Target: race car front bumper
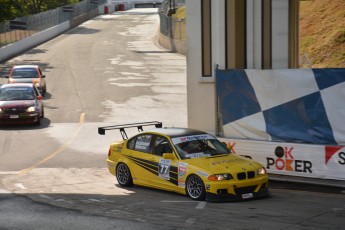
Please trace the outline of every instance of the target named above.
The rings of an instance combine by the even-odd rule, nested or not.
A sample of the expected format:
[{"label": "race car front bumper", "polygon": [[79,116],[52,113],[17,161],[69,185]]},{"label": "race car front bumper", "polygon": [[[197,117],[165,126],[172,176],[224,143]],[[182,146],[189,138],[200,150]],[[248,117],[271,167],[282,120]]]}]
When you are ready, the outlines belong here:
[{"label": "race car front bumper", "polygon": [[225,190],[221,192],[216,194],[214,193],[206,192],[206,201],[211,202],[221,202],[240,201],[245,200],[263,198],[272,196],[267,186],[267,183],[266,185],[264,184],[258,191],[254,192],[249,189],[243,188],[245,189],[239,190],[234,194],[229,193]]}]

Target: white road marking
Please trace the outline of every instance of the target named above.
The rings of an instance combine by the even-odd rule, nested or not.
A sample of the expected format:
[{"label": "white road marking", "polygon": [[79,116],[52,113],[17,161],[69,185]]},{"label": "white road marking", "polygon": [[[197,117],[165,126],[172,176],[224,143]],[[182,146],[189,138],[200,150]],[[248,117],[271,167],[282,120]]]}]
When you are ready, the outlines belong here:
[{"label": "white road marking", "polygon": [[88,200],[88,201],[95,202],[103,202],[103,201],[96,199],[91,198],[89,199]]},{"label": "white road marking", "polygon": [[[195,201],[181,201],[167,200],[163,200],[160,202],[165,203],[195,203]],[[195,209],[204,209],[206,205],[206,202],[202,201],[203,202],[198,202],[197,207],[196,205]]]},{"label": "white road marking", "polygon": [[53,199],[53,198],[47,195],[41,194],[39,194],[39,197],[49,199]]},{"label": "white road marking", "polygon": [[206,202],[199,202],[197,206],[196,205],[196,209],[204,209],[205,205],[206,207]]},{"label": "white road marking", "polygon": [[0,194],[10,194],[11,192],[7,190],[1,189],[0,190]]},{"label": "white road marking", "polygon": [[71,201],[66,200],[61,198],[62,199],[56,199],[53,201],[58,202],[64,202],[72,204],[74,203]]},{"label": "white road marking", "polygon": [[194,224],[196,220],[195,218],[188,218],[186,221],[187,224]]},{"label": "white road marking", "polygon": [[195,203],[195,201],[181,201],[167,200],[163,200],[160,202],[165,203]]},{"label": "white road marking", "polygon": [[22,183],[16,183],[15,186],[16,187],[24,190],[27,189]]},{"label": "white road marking", "polygon": [[21,173],[18,171],[0,171],[0,175],[13,175]]}]

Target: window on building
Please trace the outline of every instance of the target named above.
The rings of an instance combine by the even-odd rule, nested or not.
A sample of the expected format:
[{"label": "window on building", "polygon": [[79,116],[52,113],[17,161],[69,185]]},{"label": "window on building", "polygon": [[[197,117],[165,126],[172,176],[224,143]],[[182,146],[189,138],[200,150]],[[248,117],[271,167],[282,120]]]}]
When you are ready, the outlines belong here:
[{"label": "window on building", "polygon": [[212,75],[212,45],[211,34],[212,36],[211,27],[211,0],[201,0],[201,9],[202,35],[202,76],[207,77],[213,76]]},{"label": "window on building", "polygon": [[242,69],[246,68],[246,6],[245,1],[241,0],[226,0],[225,3],[226,30],[226,69],[236,68],[240,68]]}]

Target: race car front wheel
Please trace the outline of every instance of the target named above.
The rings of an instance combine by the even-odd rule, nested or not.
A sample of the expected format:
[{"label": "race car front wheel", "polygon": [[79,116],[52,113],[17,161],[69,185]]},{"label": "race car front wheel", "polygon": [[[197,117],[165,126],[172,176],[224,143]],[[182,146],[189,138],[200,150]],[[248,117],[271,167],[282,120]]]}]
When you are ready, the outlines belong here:
[{"label": "race car front wheel", "polygon": [[194,200],[203,200],[205,199],[205,195],[206,193],[204,184],[202,180],[199,176],[192,174],[187,178],[186,185],[186,192],[189,197]]},{"label": "race car front wheel", "polygon": [[130,170],[127,165],[123,163],[119,163],[116,169],[116,177],[119,184],[124,187],[128,187],[133,185],[133,181],[131,175]]}]

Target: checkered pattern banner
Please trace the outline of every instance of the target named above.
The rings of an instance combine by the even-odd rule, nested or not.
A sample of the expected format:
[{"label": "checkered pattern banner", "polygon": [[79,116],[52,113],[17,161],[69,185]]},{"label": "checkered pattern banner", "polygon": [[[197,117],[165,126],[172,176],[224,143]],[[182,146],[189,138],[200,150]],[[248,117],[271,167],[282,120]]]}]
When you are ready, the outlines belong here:
[{"label": "checkered pattern banner", "polygon": [[329,145],[345,145],[345,69],[288,69],[284,70],[216,70],[216,84],[218,100],[219,120],[223,126],[224,137],[256,140],[277,141],[299,143],[305,143]]}]

